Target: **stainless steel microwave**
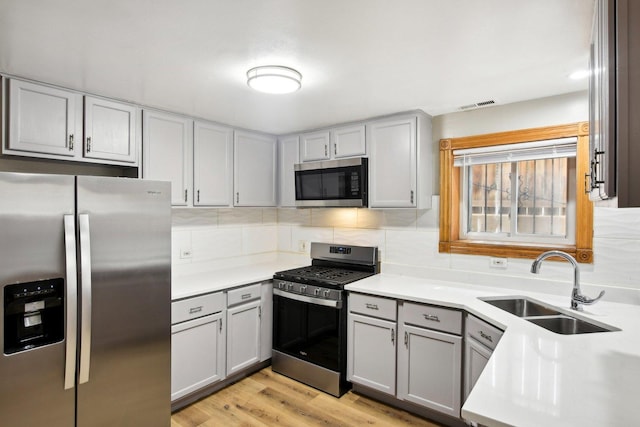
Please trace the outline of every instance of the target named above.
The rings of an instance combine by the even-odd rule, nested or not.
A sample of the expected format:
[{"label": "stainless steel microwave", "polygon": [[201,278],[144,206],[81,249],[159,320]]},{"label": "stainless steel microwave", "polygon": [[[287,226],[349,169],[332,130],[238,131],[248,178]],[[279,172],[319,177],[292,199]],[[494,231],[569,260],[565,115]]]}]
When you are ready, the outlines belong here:
[{"label": "stainless steel microwave", "polygon": [[296,206],[303,207],[366,207],[368,203],[368,159],[362,157],[327,161],[301,163],[294,166],[295,180]]}]

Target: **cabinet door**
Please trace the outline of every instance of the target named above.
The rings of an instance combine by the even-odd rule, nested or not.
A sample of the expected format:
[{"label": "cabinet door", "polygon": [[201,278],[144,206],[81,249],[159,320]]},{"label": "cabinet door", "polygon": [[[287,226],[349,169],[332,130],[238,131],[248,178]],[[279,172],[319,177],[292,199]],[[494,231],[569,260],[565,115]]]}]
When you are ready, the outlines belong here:
[{"label": "cabinet door", "polygon": [[260,361],[260,334],[261,330],[260,319],[260,300],[227,309],[227,377]]},{"label": "cabinet door", "polygon": [[299,136],[294,136],[285,138],[279,140],[279,206],[284,207],[295,207],[295,180],[294,165],[299,163]]},{"label": "cabinet door", "polygon": [[137,114],[136,107],[132,105],[86,96],[84,100],[84,134],[85,138],[84,157],[89,158],[114,161],[134,164],[137,163],[136,130],[136,120]]},{"label": "cabinet door", "polygon": [[464,397],[464,401],[467,398],[480,375],[491,357],[492,351],[468,335],[465,341],[465,354]]},{"label": "cabinet door", "polygon": [[391,395],[395,395],[396,383],[396,323],[360,315],[349,313],[348,320],[348,352],[347,370],[348,380]]},{"label": "cabinet door", "polygon": [[368,125],[368,131],[367,140],[370,145],[369,166],[369,206],[373,208],[398,207],[416,207],[417,169],[416,146],[416,117],[411,118],[376,122]]},{"label": "cabinet door", "polygon": [[172,326],[171,379],[171,397],[172,401],[224,378],[225,360],[225,330],[222,324],[224,312],[214,314]]},{"label": "cabinet door", "polygon": [[329,146],[330,142],[330,135],[329,131],[324,131],[320,132],[315,132],[301,135],[301,156],[303,162],[310,161],[326,160],[330,158]]},{"label": "cabinet door", "polygon": [[236,131],[234,138],[234,188],[235,192],[234,206],[276,206],[276,188],[277,140],[269,136],[247,132]]},{"label": "cabinet door", "polygon": [[366,154],[365,126],[362,125],[339,128],[331,131],[331,135],[333,150],[333,158],[339,158],[361,156]]},{"label": "cabinet door", "polygon": [[260,348],[260,361],[264,361],[272,357],[272,345],[273,323],[273,285],[271,281],[262,283],[261,288],[261,300],[260,319],[261,325]]},{"label": "cabinet door", "polygon": [[194,126],[194,151],[193,156],[194,178],[194,206],[230,206],[233,189],[232,173],[233,161],[233,129],[205,122],[195,121]]},{"label": "cabinet door", "polygon": [[144,178],[155,180],[170,181],[172,192],[172,205],[185,206],[191,202],[190,186],[192,161],[193,127],[192,120],[176,115],[151,111],[143,111],[143,138]]},{"label": "cabinet door", "polygon": [[68,91],[13,79],[9,79],[9,124],[8,149],[23,152],[18,154],[36,153],[56,155],[53,157],[71,158],[80,153],[81,139],[82,114],[81,95]]},{"label": "cabinet door", "polygon": [[462,337],[412,326],[403,323],[400,336],[403,341],[398,350],[398,398],[424,406],[455,417],[460,417],[461,397],[461,361]]}]

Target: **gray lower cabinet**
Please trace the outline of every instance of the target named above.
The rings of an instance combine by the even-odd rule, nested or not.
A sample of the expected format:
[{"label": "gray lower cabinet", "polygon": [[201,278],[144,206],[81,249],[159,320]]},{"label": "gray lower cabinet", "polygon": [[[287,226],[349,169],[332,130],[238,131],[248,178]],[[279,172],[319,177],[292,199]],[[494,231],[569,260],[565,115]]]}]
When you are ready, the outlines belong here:
[{"label": "gray lower cabinet", "polygon": [[390,395],[395,395],[396,389],[396,341],[397,336],[396,317],[396,304],[395,300],[360,294],[350,294],[349,299],[349,305],[347,343],[348,349],[347,376],[350,381]]},{"label": "gray lower cabinet", "polygon": [[464,401],[467,398],[488,362],[503,333],[503,331],[472,315],[467,315],[465,327],[466,332],[465,343],[464,382]]},{"label": "gray lower cabinet", "polygon": [[438,411],[456,418],[460,416],[461,400],[462,338],[462,311],[427,305],[404,302],[399,305],[399,337],[402,341],[398,347],[398,398]]},{"label": "gray lower cabinet", "polygon": [[225,298],[222,292],[172,302],[172,319],[171,400],[173,401],[202,388],[217,382],[225,378],[225,344],[226,330],[223,324],[223,320],[225,316]]},{"label": "gray lower cabinet", "polygon": [[227,376],[231,376],[260,361],[261,311],[261,285],[259,283],[227,291]]}]

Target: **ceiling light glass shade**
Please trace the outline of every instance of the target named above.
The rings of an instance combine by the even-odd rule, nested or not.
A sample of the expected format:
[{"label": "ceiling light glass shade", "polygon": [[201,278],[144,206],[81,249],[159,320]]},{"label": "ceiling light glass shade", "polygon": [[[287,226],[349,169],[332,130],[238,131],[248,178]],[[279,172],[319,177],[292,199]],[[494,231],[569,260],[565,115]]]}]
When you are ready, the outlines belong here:
[{"label": "ceiling light glass shade", "polygon": [[247,83],[249,87],[262,92],[274,94],[281,94],[294,92],[300,89],[302,76],[299,72],[291,68],[282,66],[260,66],[250,69],[247,73]]}]

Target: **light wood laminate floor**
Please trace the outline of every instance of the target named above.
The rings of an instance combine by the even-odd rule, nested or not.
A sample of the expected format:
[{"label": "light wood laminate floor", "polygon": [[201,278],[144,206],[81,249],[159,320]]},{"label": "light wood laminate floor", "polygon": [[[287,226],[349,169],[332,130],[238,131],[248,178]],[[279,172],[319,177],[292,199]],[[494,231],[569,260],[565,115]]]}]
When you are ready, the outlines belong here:
[{"label": "light wood laminate floor", "polygon": [[271,371],[271,366],[262,370],[199,401],[173,414],[170,427],[223,426],[288,426],[295,427],[318,426],[405,426],[440,427],[440,425],[349,391],[339,399]]}]

